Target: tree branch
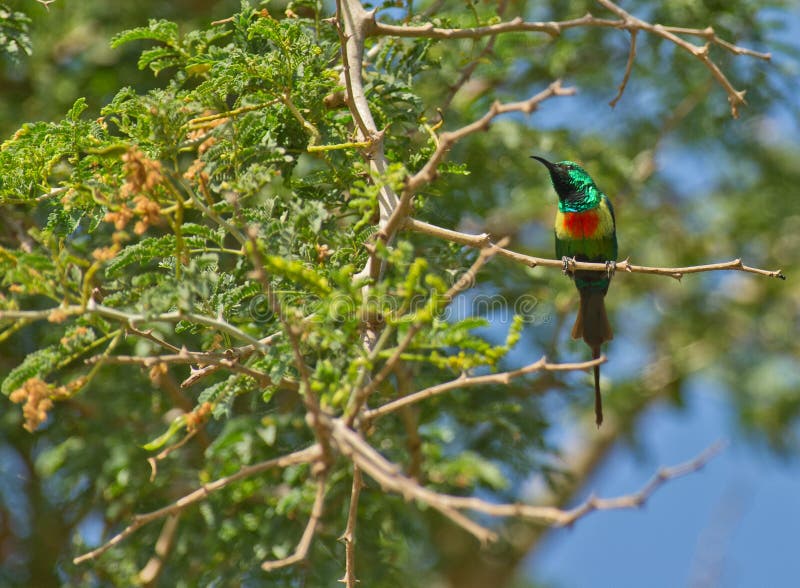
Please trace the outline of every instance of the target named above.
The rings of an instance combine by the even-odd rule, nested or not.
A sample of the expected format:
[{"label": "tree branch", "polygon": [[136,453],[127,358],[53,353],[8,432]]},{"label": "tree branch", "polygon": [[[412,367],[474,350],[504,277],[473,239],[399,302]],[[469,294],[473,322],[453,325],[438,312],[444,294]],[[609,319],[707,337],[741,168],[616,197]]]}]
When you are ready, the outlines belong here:
[{"label": "tree branch", "polygon": [[525,21],[519,16],[509,21],[476,27],[458,28],[448,28],[436,27],[431,23],[415,26],[408,26],[394,25],[376,21],[372,29],[372,36],[386,36],[412,38],[452,39],[475,39],[512,32],[538,32],[545,33],[553,37],[559,36],[563,30],[585,26],[617,28],[623,28],[623,24],[620,20],[608,19],[599,19],[588,13],[582,17],[563,21],[536,22],[532,21]]},{"label": "tree branch", "polygon": [[387,460],[363,440],[356,432],[351,429],[340,419],[335,419],[333,423],[334,438],[341,452],[349,457],[357,465],[384,488],[399,493],[405,500],[418,499],[427,504],[473,535],[483,544],[497,540],[497,535],[493,532],[468,518],[453,508],[440,501],[429,499],[438,495],[434,492],[420,486],[414,481],[402,475],[396,466]]},{"label": "tree branch", "polygon": [[[399,37],[421,37],[439,39],[447,39],[478,38],[512,32],[537,32],[556,37],[564,30],[579,27],[596,27],[620,29],[629,31],[633,39],[634,33],[641,30],[665,39],[691,54],[702,62],[725,90],[731,107],[731,113],[734,118],[738,117],[738,106],[745,104],[744,91],[737,91],[717,65],[708,56],[710,44],[715,44],[736,55],[745,55],[768,61],[772,55],[739,47],[718,37],[710,26],[705,29],[693,29],[664,26],[643,21],[633,16],[609,0],[598,0],[599,4],[616,15],[619,19],[608,19],[596,18],[590,12],[580,18],[555,22],[530,22],[518,17],[510,21],[479,27],[452,29],[436,27],[430,23],[418,26],[401,26],[387,24],[375,21],[371,29],[371,34]],[[699,46],[682,39],[678,34],[697,36],[706,39],[705,46]],[[633,50],[629,55],[629,64],[632,64]]]},{"label": "tree branch", "polygon": [[407,179],[399,204],[376,236],[386,242],[401,228],[409,213],[411,200],[418,191],[436,178],[438,167],[444,159],[447,153],[456,142],[473,133],[485,130],[495,117],[512,112],[521,112],[530,114],[537,109],[540,103],[549,98],[556,96],[566,96],[575,94],[575,88],[562,88],[560,80],[555,80],[544,90],[524,101],[509,103],[494,102],[490,108],[482,117],[463,127],[454,131],[444,132],[438,136],[438,142],[434,152],[422,168],[415,174]]},{"label": "tree branch", "polygon": [[567,526],[591,512],[598,510],[610,510],[633,509],[641,507],[650,497],[653,493],[668,481],[685,476],[698,471],[725,448],[726,442],[718,441],[710,446],[694,458],[686,462],[670,467],[662,467],[638,492],[620,497],[603,499],[592,496],[583,503],[570,510],[562,511],[555,522],[560,526]]},{"label": "tree branch", "polygon": [[[634,265],[626,259],[615,264],[617,272],[665,275],[679,280],[686,274],[727,270],[740,271],[785,280],[786,276],[779,270],[767,270],[744,265],[740,258],[729,261],[696,266],[674,267],[655,267]],[[404,222],[404,228],[448,241],[472,247],[485,247],[487,242],[491,242],[491,236],[485,233],[474,235],[446,229],[408,217]],[[541,266],[564,269],[564,261],[530,256],[500,247],[495,247],[496,255],[505,257],[531,267]],[[603,263],[594,263],[572,260],[567,261],[570,272],[574,270],[608,272],[608,267]]]},{"label": "tree branch", "polygon": [[246,342],[254,348],[264,352],[267,348],[267,344],[263,343],[226,321],[184,311],[175,311],[152,315],[127,312],[122,310],[98,304],[91,297],[85,307],[81,305],[69,305],[39,310],[0,310],[0,320],[15,320],[20,319],[41,320],[45,319],[57,322],[69,317],[85,314],[94,314],[120,322],[129,327],[133,327],[132,332],[136,332],[136,325],[140,323],[167,322],[174,323],[185,321],[209,327],[215,330],[226,333],[235,338]]},{"label": "tree branch", "polygon": [[[207,365],[201,368],[196,369],[192,368],[190,375],[181,383],[181,388],[186,388],[191,386],[201,379],[219,370],[222,366],[215,364],[213,365]],[[231,349],[232,353],[238,358],[239,362],[246,361],[256,350],[255,345],[245,345]],[[259,344],[263,346],[268,346],[272,344],[276,338],[282,335],[282,331],[278,331],[270,335],[259,340]]]},{"label": "tree branch", "polygon": [[[348,426],[352,425],[368,398],[393,371],[402,354],[408,347],[424,323],[418,321],[409,325],[405,335],[381,369],[370,381],[354,391],[346,411],[346,418]],[[455,296],[469,287],[474,283],[475,276],[482,266],[490,259],[499,248],[498,246],[490,246],[481,250],[479,256],[469,269],[444,293],[439,301],[445,306],[450,303]],[[500,245],[504,244],[504,240],[500,240]]]},{"label": "tree branch", "polygon": [[[667,28],[658,24],[652,25],[633,16],[609,0],[596,0],[604,7],[619,16],[628,31],[641,30],[646,31],[670,41],[680,48],[688,52],[702,62],[725,90],[727,94],[731,109],[731,113],[734,118],[738,118],[738,107],[747,103],[744,99],[745,91],[737,91],[722,71],[708,56],[711,42],[717,39],[712,30],[712,38],[702,47],[686,41]],[[756,54],[762,59],[769,60],[771,56],[767,54]],[[728,42],[723,47],[729,50],[731,46]]]},{"label": "tree branch", "polygon": [[473,497],[463,497],[437,494],[437,500],[454,508],[470,510],[497,517],[515,517],[560,527],[569,526],[592,512],[602,510],[619,510],[640,508],[656,490],[669,481],[698,471],[725,447],[723,442],[717,442],[690,461],[674,466],[661,468],[638,492],[613,498],[599,498],[592,496],[578,506],[568,510],[547,506],[535,506],[517,503],[507,504],[495,504]]},{"label": "tree branch", "polygon": [[241,479],[258,474],[273,468],[284,468],[296,464],[309,463],[318,459],[322,456],[321,448],[317,443],[307,448],[284,456],[241,468],[235,473],[204,485],[192,492],[180,498],[171,504],[154,511],[134,516],[132,521],[125,529],[97,548],[73,559],[75,565],[97,558],[114,546],[120,543],[144,525],[156,520],[179,513],[187,507],[205,499],[212,493],[225,487]]},{"label": "tree branch", "polygon": [[325,490],[326,476],[323,474],[318,477],[317,482],[317,489],[309,520],[301,538],[293,554],[287,557],[277,560],[272,560],[266,561],[261,564],[261,568],[265,571],[271,571],[303,561],[306,557],[315,534],[320,519],[322,515],[325,495]]},{"label": "tree branch", "polygon": [[605,355],[599,358],[584,362],[556,364],[548,363],[544,357],[535,362],[518,369],[500,373],[469,377],[463,374],[457,379],[430,387],[397,399],[374,409],[365,411],[362,417],[367,423],[407,406],[456,389],[493,384],[509,384],[512,380],[537,371],[569,371],[587,369],[606,361]]},{"label": "tree branch", "polygon": [[608,103],[613,109],[621,98],[629,80],[636,55],[636,49],[637,29],[629,30],[630,34],[630,46],[628,58],[623,78],[618,89],[618,94]]},{"label": "tree branch", "polygon": [[184,349],[180,353],[169,355],[165,354],[152,356],[125,356],[121,355],[115,356],[94,356],[86,360],[87,365],[97,363],[110,364],[139,365],[146,368],[152,367],[160,363],[172,365],[181,364],[203,364],[207,367],[212,365],[218,368],[223,368],[250,376],[264,386],[268,386],[273,384],[269,375],[241,364],[238,358],[232,355],[206,352],[190,352]]},{"label": "tree branch", "polygon": [[334,438],[343,454],[348,456],[383,487],[399,494],[406,500],[419,500],[440,512],[484,543],[497,540],[496,534],[461,514],[460,510],[469,510],[492,516],[503,517],[515,517],[550,525],[563,526],[570,525],[579,519],[596,510],[612,510],[638,508],[661,486],[668,481],[699,470],[722,449],[723,444],[716,443],[689,462],[668,468],[663,468],[639,491],[629,495],[606,499],[591,497],[579,506],[569,510],[548,506],[535,506],[518,503],[496,504],[474,497],[465,497],[443,494],[424,487],[401,473],[396,465],[387,460],[354,431],[346,426],[339,418],[333,422]]},{"label": "tree branch", "polygon": [[339,582],[344,583],[347,588],[355,588],[357,581],[355,573],[355,549],[356,537],[355,533],[356,529],[358,512],[358,504],[361,490],[363,486],[363,482],[360,468],[353,462],[353,476],[350,502],[348,512],[348,517],[344,534],[339,538],[345,544],[345,573],[343,578]]},{"label": "tree branch", "polygon": [[[363,78],[364,43],[374,24],[374,11],[367,12],[359,0],[337,0],[337,14],[336,25],[342,45],[342,58],[348,106],[354,119],[360,140],[371,142],[367,155],[371,172],[378,177],[386,176],[389,164],[384,153],[383,132],[378,130],[371,113],[364,89]],[[394,210],[398,207],[399,199],[396,192],[384,181],[379,189],[378,198],[379,219],[378,226],[382,228]],[[376,280],[380,273],[381,262],[371,250],[365,267],[355,276],[355,280],[366,277]],[[374,342],[374,337],[370,332],[367,337],[368,345]],[[340,21],[343,25],[343,32],[339,25]]]}]

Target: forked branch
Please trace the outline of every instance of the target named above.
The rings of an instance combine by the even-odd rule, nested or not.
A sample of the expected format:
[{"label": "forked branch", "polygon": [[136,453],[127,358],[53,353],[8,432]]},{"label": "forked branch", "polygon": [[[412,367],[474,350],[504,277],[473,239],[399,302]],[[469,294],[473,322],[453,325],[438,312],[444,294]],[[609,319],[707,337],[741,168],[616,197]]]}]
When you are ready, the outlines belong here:
[{"label": "forked branch", "polygon": [[[631,49],[624,79],[619,92],[620,97],[627,82],[635,54],[635,36],[638,31],[643,31],[666,40],[700,60],[726,92],[733,117],[738,117],[739,106],[745,104],[744,91],[736,90],[717,64],[709,56],[710,45],[716,45],[736,55],[744,55],[768,61],[772,55],[737,46],[718,37],[712,27],[698,29],[664,26],[647,22],[632,15],[610,0],[598,0],[599,4],[618,17],[614,19],[598,18],[589,13],[579,18],[562,21],[536,22],[524,20],[518,17],[512,20],[484,26],[456,29],[437,27],[430,23],[417,26],[398,26],[375,21],[370,28],[371,34],[398,37],[421,37],[439,39],[454,39],[491,37],[510,32],[525,32],[544,33],[556,38],[564,30],[581,27],[610,28],[628,31],[632,37]],[[703,45],[697,45],[684,39],[678,35],[699,37],[707,42]]]},{"label": "forked branch", "polygon": [[691,460],[679,465],[659,470],[650,481],[638,491],[628,495],[606,499],[591,497],[579,506],[568,510],[547,506],[536,506],[519,503],[495,504],[479,498],[455,496],[434,491],[403,475],[397,466],[387,460],[354,431],[346,427],[343,422],[337,420],[333,425],[334,437],[342,452],[349,457],[385,489],[400,494],[406,501],[417,500],[438,511],[483,543],[494,541],[498,538],[493,531],[477,523],[459,511],[468,510],[497,517],[516,517],[543,524],[561,526],[569,525],[593,511],[627,509],[640,507],[665,482],[699,470],[722,449],[723,443],[716,443]]}]

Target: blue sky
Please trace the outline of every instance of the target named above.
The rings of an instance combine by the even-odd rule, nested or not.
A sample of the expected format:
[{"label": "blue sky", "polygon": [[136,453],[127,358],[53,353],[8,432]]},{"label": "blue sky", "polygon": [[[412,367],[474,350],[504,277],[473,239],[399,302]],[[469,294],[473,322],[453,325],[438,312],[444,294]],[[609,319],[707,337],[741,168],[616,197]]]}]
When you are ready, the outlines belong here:
[{"label": "blue sky", "polygon": [[681,413],[663,406],[653,408],[639,424],[637,433],[645,450],[635,453],[622,447],[616,448],[597,476],[590,481],[581,499],[590,490],[605,498],[639,490],[659,467],[689,460],[716,440],[725,439],[729,445],[702,470],[664,484],[640,510],[596,512],[579,521],[572,529],[555,529],[541,549],[524,565],[527,574],[546,585],[565,588],[595,586],[666,588],[680,586],[776,587],[797,585],[800,569],[797,532],[800,527],[800,459],[784,460],[742,439],[731,422],[730,410],[721,392],[699,381],[690,386],[687,409]]}]

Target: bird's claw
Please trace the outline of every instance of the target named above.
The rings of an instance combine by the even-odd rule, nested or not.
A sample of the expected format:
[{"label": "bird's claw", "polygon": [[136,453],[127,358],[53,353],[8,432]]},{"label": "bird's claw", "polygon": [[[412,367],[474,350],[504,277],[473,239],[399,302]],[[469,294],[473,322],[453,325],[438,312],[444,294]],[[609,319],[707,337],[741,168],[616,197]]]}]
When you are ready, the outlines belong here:
[{"label": "bird's claw", "polygon": [[575,264],[575,258],[573,257],[571,258],[567,256],[562,256],[562,274],[567,275],[570,270],[571,265]]},{"label": "bird's claw", "polygon": [[610,280],[615,274],[616,270],[616,261],[611,260],[611,261],[605,261],[607,275]]}]

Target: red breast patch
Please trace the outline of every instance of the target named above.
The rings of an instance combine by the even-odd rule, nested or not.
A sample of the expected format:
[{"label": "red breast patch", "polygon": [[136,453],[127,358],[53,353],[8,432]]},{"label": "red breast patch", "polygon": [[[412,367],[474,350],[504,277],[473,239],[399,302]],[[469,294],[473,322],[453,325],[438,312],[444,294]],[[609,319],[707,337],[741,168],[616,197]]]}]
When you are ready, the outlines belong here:
[{"label": "red breast patch", "polygon": [[594,210],[580,212],[564,212],[564,227],[567,233],[576,238],[589,238],[593,237],[599,223],[599,218],[598,211]]}]

